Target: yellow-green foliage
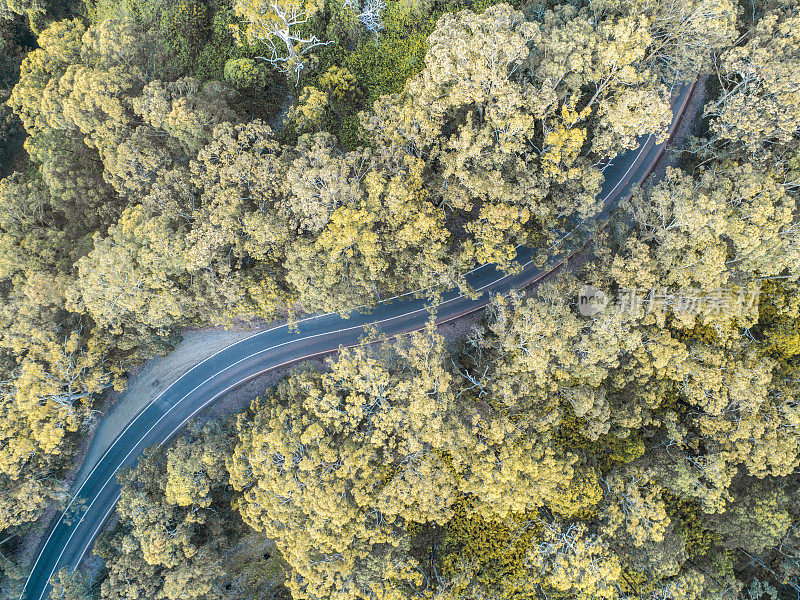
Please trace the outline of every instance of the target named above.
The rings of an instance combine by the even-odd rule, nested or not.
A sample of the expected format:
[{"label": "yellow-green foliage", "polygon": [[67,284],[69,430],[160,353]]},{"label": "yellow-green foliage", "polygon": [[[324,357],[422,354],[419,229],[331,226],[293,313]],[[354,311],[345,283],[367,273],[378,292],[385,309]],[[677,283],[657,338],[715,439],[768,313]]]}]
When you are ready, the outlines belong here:
[{"label": "yellow-green foliage", "polygon": [[226,61],[224,69],[225,80],[240,88],[250,88],[263,87],[266,83],[268,77],[265,64],[248,58],[233,58]]},{"label": "yellow-green foliage", "polygon": [[426,41],[435,24],[435,19],[428,17],[420,17],[403,11],[396,1],[388,4],[384,14],[385,31],[378,40],[370,39],[355,53],[348,56],[345,60],[345,67],[352,72],[368,91],[367,107],[375,99],[383,94],[399,92],[407,79],[421,70],[424,65],[424,56],[427,49]]},{"label": "yellow-green foliage", "polygon": [[788,358],[796,356],[800,353],[800,319],[786,319],[776,323],[768,332],[768,338],[772,345],[774,352],[779,355]]},{"label": "yellow-green foliage", "polygon": [[678,530],[684,539],[686,552],[690,559],[695,560],[704,557],[712,547],[719,544],[721,540],[721,536],[705,527],[702,522],[702,513],[699,502],[693,499],[681,498],[665,490],[663,497],[670,518],[677,526]]},{"label": "yellow-green foliage", "polygon": [[780,360],[787,360],[800,354],[800,296],[797,292],[797,284],[766,280],[763,285],[759,308],[759,326],[762,327],[769,344],[770,353]]},{"label": "yellow-green foliage", "polygon": [[[348,102],[340,104],[325,122],[326,129],[337,136],[345,147],[354,147],[359,141],[361,129],[355,114],[371,105],[379,96],[400,92],[408,79],[423,70],[428,36],[435,29],[437,21],[443,14],[466,9],[481,12],[498,2],[494,0],[458,0],[446,2],[425,0],[389,0],[382,14],[384,28],[377,37],[369,34],[358,21],[353,11],[336,3],[331,3],[326,39],[333,40],[336,44],[319,49],[320,66],[307,82],[325,90],[336,76],[352,77],[352,82],[347,85]],[[348,51],[346,46],[353,41],[357,45],[353,51]],[[517,7],[520,3],[512,0],[511,5]],[[336,94],[329,100],[335,105]]]},{"label": "yellow-green foliage", "polygon": [[609,449],[608,460],[610,464],[619,463],[629,463],[645,454],[646,448],[643,440],[633,433],[629,436],[621,439],[613,436],[609,436]]},{"label": "yellow-green foliage", "polygon": [[697,342],[711,344],[717,344],[720,340],[717,332],[713,326],[696,322],[693,328],[689,329],[680,328],[677,323],[671,329],[675,337],[682,342],[689,344]]},{"label": "yellow-green foliage", "polygon": [[597,514],[597,506],[603,498],[603,491],[600,486],[597,471],[593,466],[575,468],[575,474],[566,486],[559,488],[557,493],[548,505],[553,511],[567,518],[575,518],[588,519]]},{"label": "yellow-green foliage", "polygon": [[532,545],[536,543],[536,533],[542,528],[535,514],[515,514],[502,521],[487,521],[474,511],[472,500],[465,496],[459,499],[454,507],[454,516],[445,527],[441,564],[442,571],[448,577],[458,577],[467,565],[472,572],[472,582],[498,593],[501,599],[524,599],[537,597],[534,588],[535,581],[525,566],[526,556]]},{"label": "yellow-green foliage", "polygon": [[573,452],[578,454],[589,464],[596,465],[602,474],[611,470],[615,464],[622,464],[630,462],[644,455],[646,450],[644,442],[634,433],[623,439],[611,434],[600,435],[597,440],[593,440],[583,435],[581,421],[574,413],[571,406],[565,405],[564,417],[556,431],[555,440],[564,452]]},{"label": "yellow-green foliage", "polygon": [[352,101],[359,92],[359,86],[356,77],[349,70],[334,65],[323,74],[319,81],[320,86],[328,94],[330,102],[337,103],[348,101]]},{"label": "yellow-green foliage", "polygon": [[650,582],[651,578],[645,573],[641,572],[629,567],[623,566],[622,575],[620,579],[620,583],[621,591],[626,594],[639,594],[643,592]]},{"label": "yellow-green foliage", "polygon": [[556,432],[555,439],[559,446],[565,450],[579,453],[589,459],[597,460],[600,446],[598,442],[592,440],[582,435],[579,419],[575,416],[574,412],[570,406],[565,406],[565,414]]},{"label": "yellow-green foliage", "polygon": [[209,9],[205,3],[201,3],[196,0],[181,0],[174,5],[174,10],[163,17],[167,24],[166,30],[172,36],[176,37],[194,33],[203,27],[208,18]]},{"label": "yellow-green foliage", "polygon": [[222,0],[180,0],[174,3],[167,0],[99,0],[95,2],[87,2],[89,16],[93,24],[98,24],[104,20],[116,18],[132,18],[137,24],[143,38],[147,39],[153,53],[158,57],[156,62],[166,61],[166,70],[156,73],[157,77],[164,79],[188,74],[203,80],[211,79],[223,80],[226,59],[241,56],[246,49],[235,48],[229,25],[232,19],[231,13]]}]

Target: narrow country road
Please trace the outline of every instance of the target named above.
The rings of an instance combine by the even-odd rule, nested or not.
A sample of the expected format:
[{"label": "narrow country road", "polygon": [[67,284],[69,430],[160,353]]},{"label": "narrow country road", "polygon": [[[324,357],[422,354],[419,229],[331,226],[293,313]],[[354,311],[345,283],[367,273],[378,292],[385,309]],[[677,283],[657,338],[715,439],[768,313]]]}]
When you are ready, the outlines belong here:
[{"label": "narrow country road", "polygon": [[[115,507],[120,493],[115,474],[122,468],[132,465],[147,447],[167,442],[194,416],[228,391],[268,370],[358,343],[365,325],[376,324],[382,333],[392,336],[423,328],[430,315],[425,301],[408,296],[378,306],[370,315],[354,314],[345,320],[336,314],[317,315],[300,321],[295,332],[282,325],[260,332],[227,347],[199,363],[175,381],[129,422],[105,452],[86,478],[72,490],[73,497],[86,500],[86,511],[77,522],[69,523],[62,516],[52,526],[23,591],[26,600],[41,600],[49,594],[51,576],[63,567],[76,567],[91,546],[96,536]],[[515,275],[505,274],[489,264],[472,271],[467,280],[479,296],[474,299],[450,291],[436,307],[436,323],[441,324],[484,308],[492,296],[528,286],[552,272],[570,255],[567,250],[542,271],[531,263],[531,250],[521,248],[517,259],[523,269]],[[605,219],[618,201],[629,193],[631,186],[644,181],[663,152],[665,144],[657,145],[651,136],[641,140],[638,149],[619,156],[604,168],[605,182],[601,194],[605,205],[599,219]],[[676,87],[673,103],[672,134],[681,118],[694,85]]]}]

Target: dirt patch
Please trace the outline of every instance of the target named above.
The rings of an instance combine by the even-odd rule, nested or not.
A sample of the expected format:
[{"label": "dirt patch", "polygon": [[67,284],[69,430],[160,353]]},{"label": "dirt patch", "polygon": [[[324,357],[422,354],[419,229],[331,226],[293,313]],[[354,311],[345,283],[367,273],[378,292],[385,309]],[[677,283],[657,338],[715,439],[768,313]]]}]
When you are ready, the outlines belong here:
[{"label": "dirt patch", "polygon": [[240,340],[269,328],[265,325],[249,328],[238,326],[227,329],[219,328],[204,328],[184,331],[182,341],[175,350],[165,357],[153,358],[131,373],[126,389],[122,392],[112,392],[108,394],[103,405],[103,416],[84,440],[73,464],[81,465],[73,472],[69,482],[74,485],[82,482],[101,457],[104,451],[135,416],[148,405],[150,401],[191,368],[206,358]]}]

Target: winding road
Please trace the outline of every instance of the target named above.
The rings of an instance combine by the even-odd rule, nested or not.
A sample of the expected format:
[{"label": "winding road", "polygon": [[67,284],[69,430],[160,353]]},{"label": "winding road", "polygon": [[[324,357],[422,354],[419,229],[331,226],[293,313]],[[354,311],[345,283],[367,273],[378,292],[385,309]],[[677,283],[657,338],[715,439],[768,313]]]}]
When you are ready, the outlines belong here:
[{"label": "winding road", "polygon": [[[133,465],[147,447],[167,442],[193,417],[227,392],[271,369],[359,343],[365,325],[376,324],[382,333],[392,336],[423,328],[430,315],[426,301],[408,295],[381,304],[370,314],[353,314],[345,319],[335,314],[317,315],[298,321],[296,331],[282,325],[254,334],[221,350],[197,364],[177,379],[133,418],[110,445],[88,475],[71,490],[73,498],[85,499],[86,509],[80,519],[72,522],[62,514],[52,525],[23,590],[26,600],[43,600],[49,593],[51,576],[63,567],[75,568],[90,548],[96,536],[115,507],[120,495],[116,474],[122,468]],[[575,252],[564,251],[544,269],[537,269],[532,262],[532,251],[519,247],[518,261],[523,267],[517,274],[505,274],[489,264],[476,269],[468,275],[468,281],[477,294],[477,298],[470,298],[455,291],[447,293],[435,308],[437,324],[445,323],[484,308],[493,296],[529,286],[551,273]],[[620,199],[628,194],[632,186],[645,180],[662,154],[666,143],[656,144],[651,135],[641,140],[638,149],[621,155],[604,167],[605,181],[601,194],[605,206],[598,219],[605,219]],[[674,133],[694,88],[693,84],[675,88],[673,96],[673,121],[670,128],[670,136]]]}]

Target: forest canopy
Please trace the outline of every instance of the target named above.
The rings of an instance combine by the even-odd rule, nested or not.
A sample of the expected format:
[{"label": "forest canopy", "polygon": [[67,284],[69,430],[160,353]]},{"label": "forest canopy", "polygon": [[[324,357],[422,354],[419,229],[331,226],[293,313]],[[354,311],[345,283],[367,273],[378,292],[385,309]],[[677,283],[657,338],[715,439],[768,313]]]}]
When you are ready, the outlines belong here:
[{"label": "forest canopy", "polygon": [[[519,244],[533,248],[541,259],[566,232],[600,215],[604,165],[650,135],[663,142],[673,117],[670,101],[675,86],[701,78],[707,92],[703,113],[674,168],[621,203],[610,224],[592,237],[578,266],[523,296],[495,300],[467,340],[449,347],[433,328],[396,343],[369,343],[341,353],[326,372],[299,372],[265,393],[238,419],[195,431],[169,449],[150,453],[125,477],[117,527],[96,546],[107,565],[94,589],[83,574],[64,576],[55,597],[99,593],[110,598],[217,598],[290,594],[295,598],[749,598],[780,597],[799,589],[796,529],[798,437],[800,104],[800,8],[793,0],[596,0],[568,3],[414,0],[210,0],[0,0],[0,161],[0,370],[0,588],[10,598],[24,571],[12,561],[21,538],[45,511],[68,497],[63,481],[79,441],[94,426],[105,391],[123,388],[130,370],[174,347],[186,327],[366,308],[390,295],[417,290],[432,297],[454,286],[469,294],[465,273],[486,262],[514,272]],[[690,289],[700,309],[623,310],[615,304],[595,315],[582,314],[577,292],[587,285],[617,298],[627,290]],[[752,300],[718,311],[720,289]],[[231,581],[229,559],[242,576]]]}]

